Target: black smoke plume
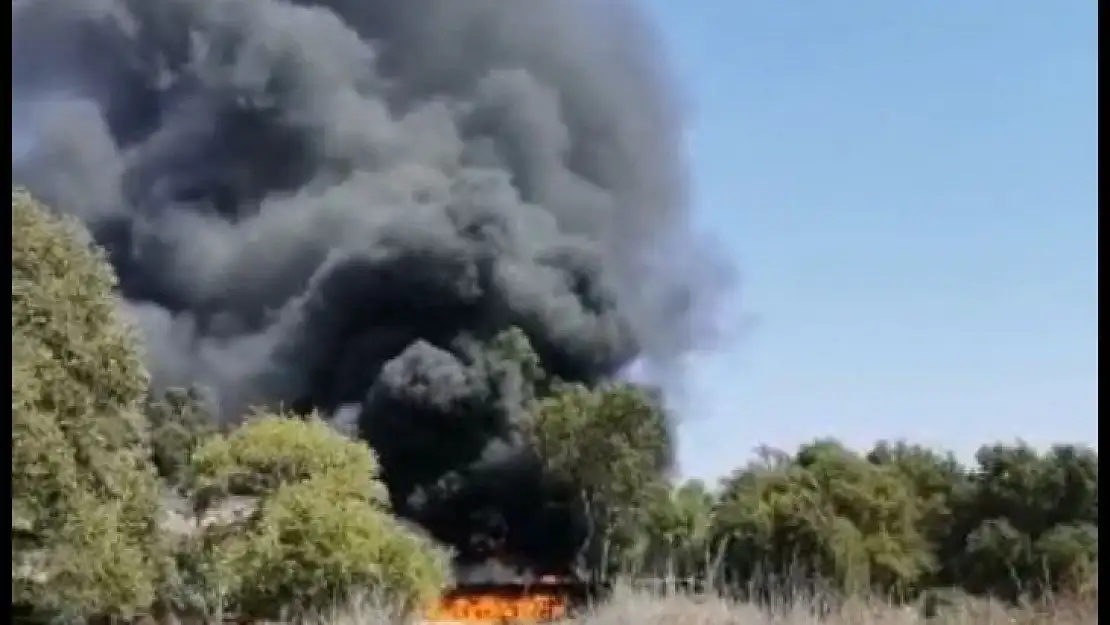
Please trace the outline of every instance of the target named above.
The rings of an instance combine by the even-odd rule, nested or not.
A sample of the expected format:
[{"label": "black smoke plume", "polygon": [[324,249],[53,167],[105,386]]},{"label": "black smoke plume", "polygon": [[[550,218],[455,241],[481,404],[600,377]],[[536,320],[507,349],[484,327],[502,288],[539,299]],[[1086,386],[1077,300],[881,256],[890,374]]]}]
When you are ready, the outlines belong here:
[{"label": "black smoke plume", "polygon": [[13,0],[13,177],[57,209],[81,218],[106,248],[119,274],[126,307],[143,331],[157,386],[197,384],[214,389],[223,418],[234,418],[247,404],[284,404],[354,422],[378,451],[396,508],[474,561],[496,554],[539,569],[562,566],[575,551],[583,529],[539,470],[524,461],[516,430],[527,388],[494,339],[512,326],[523,330],[549,374],[589,383],[617,375],[636,359],[671,366],[690,348],[704,320],[704,296],[713,291],[716,265],[695,246],[688,220],[679,110],[652,32],[633,5],[615,0]]}]

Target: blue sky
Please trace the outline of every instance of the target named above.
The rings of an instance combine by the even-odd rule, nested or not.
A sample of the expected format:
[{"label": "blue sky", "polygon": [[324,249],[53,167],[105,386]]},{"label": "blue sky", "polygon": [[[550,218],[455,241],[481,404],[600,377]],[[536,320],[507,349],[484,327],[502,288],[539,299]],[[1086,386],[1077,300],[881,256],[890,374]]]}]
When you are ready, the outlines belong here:
[{"label": "blue sky", "polygon": [[[682,404],[681,461],[683,474],[712,479],[743,463],[758,444],[790,448],[816,436],[833,436],[858,447],[882,438],[905,438],[954,451],[968,459],[980,443],[1021,438],[1038,445],[1059,441],[1095,443],[1097,436],[1097,1],[977,0],[806,2],[723,0],[648,0],[690,107],[689,149],[699,225],[714,232],[742,272],[736,302],[756,323],[715,353],[698,357]],[[739,314],[726,322],[726,330],[737,330]]]}]

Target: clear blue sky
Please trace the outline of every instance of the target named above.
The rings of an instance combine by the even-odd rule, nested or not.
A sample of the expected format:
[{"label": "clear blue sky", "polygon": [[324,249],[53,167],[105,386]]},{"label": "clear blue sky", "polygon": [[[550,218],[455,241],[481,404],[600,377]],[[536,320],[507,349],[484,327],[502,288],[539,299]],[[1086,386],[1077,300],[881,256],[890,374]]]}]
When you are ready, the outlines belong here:
[{"label": "clear blue sky", "polygon": [[648,0],[685,91],[691,114],[689,146],[699,224],[717,235],[741,270],[738,306],[755,318],[755,326],[694,366],[683,412],[681,464],[684,475],[715,478],[746,460],[758,443],[789,448],[817,436],[833,436],[858,447],[880,438],[904,438],[953,450],[968,459],[982,442],[1021,438],[1038,445],[1059,441],[1095,443],[1097,436],[1097,132],[1097,4],[1096,0],[845,1]]}]

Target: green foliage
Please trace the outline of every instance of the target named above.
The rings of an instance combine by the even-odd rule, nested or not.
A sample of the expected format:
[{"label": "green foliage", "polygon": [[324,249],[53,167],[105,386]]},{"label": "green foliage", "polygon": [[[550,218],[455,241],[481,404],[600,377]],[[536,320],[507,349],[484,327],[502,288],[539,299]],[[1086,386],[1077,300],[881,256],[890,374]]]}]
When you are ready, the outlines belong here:
[{"label": "green foliage", "polygon": [[1033,551],[1039,561],[1044,574],[1043,578],[1051,590],[1061,590],[1081,593],[1089,590],[1088,584],[1097,583],[1098,565],[1098,526],[1086,521],[1073,524],[1059,524],[1042,533],[1033,544]]},{"label": "green foliage", "polygon": [[539,357],[525,333],[517,326],[495,335],[489,345],[486,354],[500,375],[518,375],[517,386],[521,391],[523,403],[527,403],[536,397],[547,394],[552,381],[543,369]]},{"label": "green foliage", "polygon": [[974,592],[1013,598],[1023,594],[1072,589],[1078,582],[1076,575],[1097,568],[1098,480],[1097,452],[1072,446],[1058,446],[1043,455],[1023,443],[1015,446],[994,445],[981,448],[977,455],[977,470],[969,474],[967,487],[953,499],[953,526],[944,546],[945,568],[942,572],[942,581],[961,584]]},{"label": "green foliage", "polygon": [[385,509],[386,491],[377,479],[378,466],[371,450],[362,443],[348,440],[321,421],[257,414],[229,435],[211,438],[192,455],[190,485],[201,509],[216,509],[228,494],[258,498],[245,519],[210,523],[191,547],[189,577],[200,580],[209,597],[218,592],[221,603],[248,615],[273,617],[280,608],[323,609],[357,591],[370,590],[412,605],[426,600],[440,588],[445,578],[446,556],[425,539],[401,526]]},{"label": "green foliage", "polygon": [[874,464],[893,468],[906,480],[920,508],[921,518],[919,523],[922,533],[929,542],[929,547],[934,553],[943,548],[945,542],[953,533],[955,526],[954,507],[959,498],[964,496],[969,486],[969,480],[965,470],[951,454],[940,454],[920,446],[903,443],[879,442],[866,457]]},{"label": "green foliage", "polygon": [[159,488],[150,463],[140,405],[148,382],[131,331],[119,321],[113,295],[114,277],[102,254],[89,248],[87,235],[72,222],[55,218],[25,193],[12,190],[12,601],[43,612],[75,615],[131,613],[148,605],[166,564],[157,528]]},{"label": "green foliage", "polygon": [[713,567],[714,555],[711,550],[710,535],[716,498],[700,480],[691,480],[662,492],[648,507],[648,516],[645,529],[643,563],[648,570],[663,571],[670,577],[688,577],[700,574]]},{"label": "green foliage", "polygon": [[803,447],[788,466],[754,465],[733,475],[725,484],[716,513],[714,532],[718,540],[727,540],[726,566],[730,575],[745,578],[763,576],[774,579],[810,578],[815,575],[841,590],[858,591],[874,585],[887,590],[904,590],[912,586],[932,568],[932,559],[917,524],[921,514],[919,503],[901,474],[890,468],[875,465],[834,443],[823,441]]},{"label": "green foliage", "polygon": [[204,408],[201,396],[196,389],[170,389],[158,397],[150,397],[146,403],[144,411],[148,419],[153,460],[159,475],[171,488],[180,487],[186,478],[191,456],[204,440],[216,432],[213,416]]},{"label": "green foliage", "polygon": [[304,420],[291,415],[274,417],[258,411],[249,415],[245,423],[227,436],[210,439],[193,454],[192,461],[191,491],[250,496],[267,495],[284,485],[324,476],[343,494],[373,502],[386,501],[387,493],[377,478],[379,467],[372,451],[364,444],[348,440],[313,415]]},{"label": "green foliage", "polygon": [[706,531],[703,524],[704,493],[693,486],[684,505],[675,494],[655,501],[643,533],[648,544],[647,566],[655,573],[675,573],[674,562],[658,556],[669,549],[677,555],[696,545],[713,565],[735,586],[746,589],[789,586],[813,582],[847,591],[874,590],[905,596],[947,587],[1009,599],[1055,593],[1097,592],[1098,546],[1098,456],[1093,450],[1060,445],[1042,454],[1023,444],[985,446],[978,452],[976,467],[962,467],[951,455],[939,454],[919,446],[882,442],[863,457],[827,439],[803,446],[793,455],[761,448],[758,460],[729,476],[714,497]]},{"label": "green foliage", "polygon": [[446,559],[422,538],[401,528],[395,520],[367,502],[338,496],[325,476],[280,488],[261,505],[261,509],[248,532],[234,535],[221,544],[219,565],[240,583],[230,587],[233,602],[246,614],[274,616],[273,608],[281,605],[320,610],[358,589],[370,589],[402,600],[411,607],[422,605],[438,591],[445,579]]},{"label": "green foliage", "polygon": [[554,384],[551,394],[536,402],[526,433],[538,456],[550,472],[580,493],[581,503],[593,525],[582,555],[584,567],[597,574],[619,563],[623,552],[633,549],[638,538],[636,534],[648,513],[650,501],[664,484],[673,456],[673,439],[666,416],[657,399],[643,388],[626,384],[612,384],[591,388],[578,384]]},{"label": "green foliage", "polygon": [[613,502],[631,502],[637,499],[639,490],[647,483],[662,477],[670,465],[673,452],[672,436],[663,411],[655,398],[634,385],[614,384],[592,389],[579,384],[565,384],[557,387],[553,394],[537,402],[528,433],[535,449],[551,471],[589,493]]}]

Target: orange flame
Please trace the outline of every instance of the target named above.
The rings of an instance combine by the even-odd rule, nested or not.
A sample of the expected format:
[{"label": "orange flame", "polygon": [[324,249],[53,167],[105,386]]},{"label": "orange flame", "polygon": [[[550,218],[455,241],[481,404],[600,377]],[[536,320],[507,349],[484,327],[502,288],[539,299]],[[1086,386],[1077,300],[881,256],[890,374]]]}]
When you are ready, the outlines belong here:
[{"label": "orange flame", "polygon": [[478,593],[444,597],[426,611],[424,617],[426,622],[500,623],[507,621],[523,623],[538,623],[563,618],[567,612],[567,603],[564,597],[548,593],[538,592],[515,597],[491,593]]}]

